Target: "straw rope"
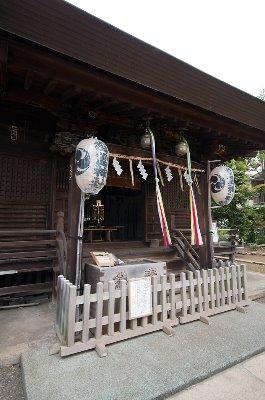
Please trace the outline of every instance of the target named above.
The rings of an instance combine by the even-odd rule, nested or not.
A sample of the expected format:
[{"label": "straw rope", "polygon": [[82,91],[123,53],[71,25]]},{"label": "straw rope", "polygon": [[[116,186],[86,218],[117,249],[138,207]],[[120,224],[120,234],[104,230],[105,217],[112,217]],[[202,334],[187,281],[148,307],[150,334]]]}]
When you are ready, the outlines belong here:
[{"label": "straw rope", "polygon": [[[122,159],[140,161],[140,160],[145,161],[151,161],[152,163],[152,158],[150,157],[144,157],[130,156],[122,154],[118,154],[110,153],[109,156],[114,158],[114,157]],[[169,162],[167,162],[157,158],[157,162],[166,166],[167,166],[181,170],[186,170],[187,168],[187,167]],[[191,171],[196,172],[205,172],[205,170],[196,168],[192,168]]]}]

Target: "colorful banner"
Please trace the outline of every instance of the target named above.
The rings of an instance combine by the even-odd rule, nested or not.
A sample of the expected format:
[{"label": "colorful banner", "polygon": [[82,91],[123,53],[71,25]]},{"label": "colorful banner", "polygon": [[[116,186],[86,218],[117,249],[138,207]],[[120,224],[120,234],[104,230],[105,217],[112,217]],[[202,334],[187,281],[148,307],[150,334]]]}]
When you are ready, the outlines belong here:
[{"label": "colorful banner", "polygon": [[157,205],[160,222],[163,238],[164,247],[165,246],[170,246],[172,243],[169,231],[165,213],[162,197],[159,185],[157,162],[155,146],[155,139],[153,134],[149,127],[148,131],[151,137],[151,141],[152,159],[155,178],[156,188]]},{"label": "colorful banner", "polygon": [[187,182],[190,187],[190,202],[191,224],[191,245],[199,245],[197,246],[203,245],[203,243],[200,229],[199,225],[197,209],[194,193],[192,185],[191,166],[191,160],[189,148],[188,144],[186,141],[187,147],[187,165],[188,169],[185,173],[184,175]]}]

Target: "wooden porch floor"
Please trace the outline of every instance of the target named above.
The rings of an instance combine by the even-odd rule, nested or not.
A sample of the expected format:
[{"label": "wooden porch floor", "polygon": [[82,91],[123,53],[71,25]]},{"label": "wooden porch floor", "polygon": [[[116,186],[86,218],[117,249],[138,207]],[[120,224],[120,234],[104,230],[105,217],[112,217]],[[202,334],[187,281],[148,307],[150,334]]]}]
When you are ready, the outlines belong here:
[{"label": "wooden porch floor", "polygon": [[162,246],[158,247],[149,247],[149,245],[143,242],[139,241],[123,241],[121,242],[106,242],[84,243],[83,246],[83,259],[89,261],[87,262],[92,262],[90,255],[90,251],[107,251],[112,253],[123,261],[127,261],[131,260],[136,261],[147,260],[161,262],[166,262],[167,266],[167,273],[176,272],[180,272],[186,269],[181,258],[176,255],[175,249],[171,248],[167,248]]}]

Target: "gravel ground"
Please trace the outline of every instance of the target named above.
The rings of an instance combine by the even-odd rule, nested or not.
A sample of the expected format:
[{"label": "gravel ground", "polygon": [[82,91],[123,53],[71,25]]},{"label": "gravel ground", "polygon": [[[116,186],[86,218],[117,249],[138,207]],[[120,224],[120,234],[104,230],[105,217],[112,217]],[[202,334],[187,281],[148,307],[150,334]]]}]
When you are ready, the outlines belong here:
[{"label": "gravel ground", "polygon": [[22,383],[21,372],[20,368],[17,364],[16,366],[12,366],[8,367],[0,368],[0,400],[25,400],[25,396],[24,396]]},{"label": "gravel ground", "polygon": [[265,304],[265,297],[263,297],[261,298],[256,300],[256,302]]}]

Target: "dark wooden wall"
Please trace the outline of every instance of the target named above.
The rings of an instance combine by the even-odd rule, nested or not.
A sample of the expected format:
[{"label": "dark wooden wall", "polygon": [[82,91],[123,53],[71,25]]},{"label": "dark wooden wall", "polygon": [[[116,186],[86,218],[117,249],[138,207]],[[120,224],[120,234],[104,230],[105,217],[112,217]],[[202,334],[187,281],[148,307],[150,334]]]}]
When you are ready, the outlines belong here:
[{"label": "dark wooden wall", "polygon": [[51,223],[51,207],[52,187],[51,183],[52,169],[52,159],[46,141],[46,133],[23,126],[7,124],[0,124],[0,138],[1,142],[0,157],[0,229],[45,229],[49,227]]}]

